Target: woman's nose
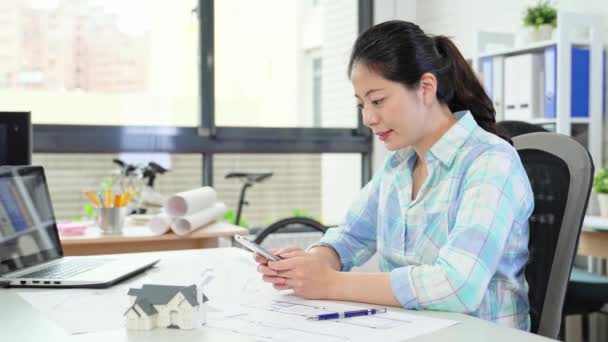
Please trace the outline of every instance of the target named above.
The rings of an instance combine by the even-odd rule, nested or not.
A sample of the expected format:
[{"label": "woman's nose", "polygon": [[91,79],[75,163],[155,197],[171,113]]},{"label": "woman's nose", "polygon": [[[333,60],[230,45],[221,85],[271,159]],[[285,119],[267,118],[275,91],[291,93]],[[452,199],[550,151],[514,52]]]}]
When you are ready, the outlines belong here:
[{"label": "woman's nose", "polygon": [[369,109],[364,109],[362,110],[363,124],[368,127],[371,127],[377,124],[379,119],[378,120],[378,116],[373,110]]}]

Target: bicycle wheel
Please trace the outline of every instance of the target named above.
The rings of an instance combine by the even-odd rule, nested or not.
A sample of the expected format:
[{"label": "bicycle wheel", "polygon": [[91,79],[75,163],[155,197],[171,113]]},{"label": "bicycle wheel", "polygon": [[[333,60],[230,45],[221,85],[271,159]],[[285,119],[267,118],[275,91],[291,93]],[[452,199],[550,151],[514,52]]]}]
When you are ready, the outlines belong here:
[{"label": "bicycle wheel", "polygon": [[328,227],[317,221],[313,219],[304,217],[289,217],[278,221],[273,223],[266,228],[258,234],[254,241],[259,244],[260,244],[271,234],[291,226],[298,226],[308,228],[324,233],[327,231]]}]

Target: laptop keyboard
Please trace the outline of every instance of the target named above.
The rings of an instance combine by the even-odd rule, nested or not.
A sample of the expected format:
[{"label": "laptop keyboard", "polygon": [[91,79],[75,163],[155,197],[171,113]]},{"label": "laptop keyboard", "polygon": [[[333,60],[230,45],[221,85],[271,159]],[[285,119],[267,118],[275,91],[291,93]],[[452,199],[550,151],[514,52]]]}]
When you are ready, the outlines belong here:
[{"label": "laptop keyboard", "polygon": [[62,260],[59,262],[37,271],[18,276],[17,278],[26,278],[49,279],[66,279],[101,266],[113,260],[112,258],[78,258],[76,259],[72,259]]}]

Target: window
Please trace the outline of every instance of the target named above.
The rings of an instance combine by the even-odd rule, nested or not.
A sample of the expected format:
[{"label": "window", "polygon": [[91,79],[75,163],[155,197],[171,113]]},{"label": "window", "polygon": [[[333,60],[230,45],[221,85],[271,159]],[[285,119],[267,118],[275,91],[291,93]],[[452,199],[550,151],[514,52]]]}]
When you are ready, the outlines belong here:
[{"label": "window", "polygon": [[159,1],[116,1],[94,0],[42,1],[16,0],[1,2],[0,7],[0,35],[4,52],[10,51],[9,59],[0,64],[0,75],[5,75],[0,83],[0,96],[3,100],[2,110],[31,111],[33,123],[44,124],[193,126],[199,125],[198,62],[198,28],[191,10],[197,6],[197,0]]},{"label": "window", "polygon": [[[25,10],[34,13],[29,22],[72,1],[95,11],[78,12],[71,27],[78,30],[73,42],[79,47],[67,56],[44,56],[55,60],[55,70],[68,70],[76,76],[73,83],[66,82],[61,73],[52,74],[53,84],[48,83],[48,71],[25,58],[16,68],[9,68],[14,59],[0,65],[0,96],[8,99],[2,109],[33,111],[35,162],[47,168],[53,198],[57,197],[59,217],[77,216],[82,206],[82,187],[114,169],[110,159],[122,152],[169,152],[175,171],[160,177],[158,185],[164,195],[209,183],[218,189],[230,208],[235,209],[238,184],[228,184],[223,178],[225,171],[236,168],[247,161],[248,170],[270,168],[278,171],[272,181],[295,193],[282,207],[268,202],[272,197],[255,197],[267,184],[256,186],[251,198],[257,208],[247,208],[244,217],[256,226],[298,212],[304,212],[327,223],[338,223],[352,196],[370,176],[370,135],[361,124],[345,68],[349,52],[359,30],[369,26],[371,19],[371,2],[364,0],[323,1],[275,0],[244,1],[182,0],[166,2],[129,2],[93,0],[60,1],[44,8],[32,8],[30,1],[13,1],[0,3],[0,19],[3,11]],[[270,161],[280,164],[297,162],[293,177],[304,180],[303,186],[287,187],[291,179]],[[114,53],[93,45],[85,33],[93,29],[101,43],[113,39],[118,51]],[[64,38],[61,28],[64,23],[59,10],[55,34]],[[69,169],[82,160],[85,177]],[[333,160],[334,169],[346,173],[334,176],[327,173]],[[25,51],[19,39],[11,38],[17,51]],[[42,43],[26,51],[47,51]],[[66,50],[61,45],[65,40],[58,40],[56,51]],[[165,187],[164,183],[172,179],[177,185]],[[330,211],[329,205],[344,206]],[[187,163],[178,167],[178,159]],[[95,59],[88,57],[97,52]]]},{"label": "window", "polygon": [[214,38],[215,52],[215,125],[220,126],[357,128],[358,124],[351,85],[345,67],[350,50],[358,32],[358,1],[352,0],[311,2],[292,0],[227,0],[214,2],[215,26]]}]

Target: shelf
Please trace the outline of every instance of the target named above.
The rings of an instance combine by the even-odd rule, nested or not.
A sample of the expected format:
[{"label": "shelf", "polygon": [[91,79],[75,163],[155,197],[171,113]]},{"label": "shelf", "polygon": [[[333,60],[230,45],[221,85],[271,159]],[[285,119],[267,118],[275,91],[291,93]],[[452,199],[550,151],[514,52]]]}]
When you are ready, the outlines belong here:
[{"label": "shelf", "polygon": [[[520,33],[504,32],[477,31],[476,44],[474,59],[474,66],[484,81],[491,82],[487,88],[499,87],[497,92],[490,92],[495,103],[505,104],[505,60],[512,56],[522,56],[529,53],[538,54],[542,60],[546,49],[556,49],[555,60],[555,86],[555,96],[556,100],[554,112],[558,114],[558,118],[546,118],[541,106],[534,115],[521,115],[522,121],[543,126],[547,129],[559,133],[572,135],[582,129],[588,131],[586,145],[596,165],[603,165],[604,155],[603,131],[601,123],[605,121],[601,114],[602,102],[605,96],[602,86],[605,75],[602,69],[602,51],[606,51],[604,19],[599,13],[577,13],[559,10],[557,17],[557,26],[553,32],[553,39],[520,45],[515,45],[525,37],[519,36]],[[567,64],[568,56],[572,57],[571,48],[583,48],[589,50],[589,117],[572,117],[572,101],[562,101],[572,97],[572,66]],[[504,115],[497,114],[497,118],[504,120]],[[531,86],[545,87],[532,82]],[[506,108],[500,107],[499,111],[504,112]],[[509,87],[517,87],[513,82]],[[492,62],[486,64],[486,59]],[[526,66],[526,70],[532,69]],[[484,71],[490,73],[484,75]],[[538,75],[535,79],[542,77]]]},{"label": "shelf", "polygon": [[[544,51],[545,48],[557,45],[557,40],[548,40],[546,41],[536,42],[525,46],[513,48],[507,48],[498,50],[493,52],[480,53],[477,58],[496,57],[502,56],[503,57],[523,54],[533,52],[537,52]],[[573,41],[571,45],[580,47],[589,46],[589,43],[585,41]]]},{"label": "shelf", "polygon": [[[530,120],[531,123],[540,124],[556,124],[557,120],[558,119],[552,118],[537,118]],[[589,118],[579,117],[572,117],[570,121],[571,121],[571,124],[588,124],[589,122]]]},{"label": "shelf", "polygon": [[589,124],[589,118],[587,117],[574,117],[572,118],[571,119],[571,123],[576,124]]},{"label": "shelf", "polygon": [[556,124],[557,120],[554,118],[534,118],[530,120],[529,121],[529,122],[537,125],[554,124]]},{"label": "shelf", "polygon": [[[540,125],[546,125],[551,124],[555,125],[557,123],[557,119],[555,118],[531,118],[533,119],[525,120],[525,121],[533,124]],[[571,120],[571,124],[588,124],[589,122],[589,118],[583,117],[572,117]]]}]

